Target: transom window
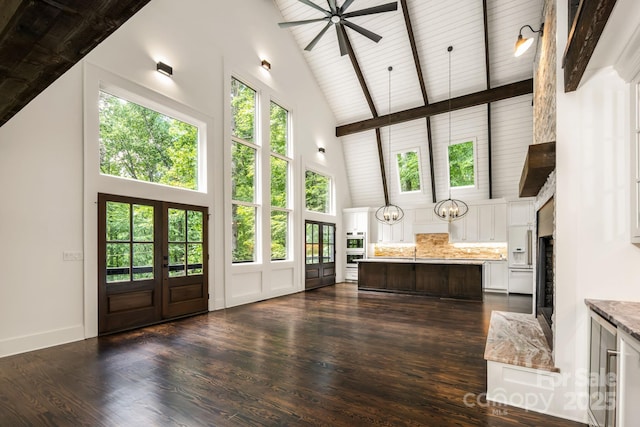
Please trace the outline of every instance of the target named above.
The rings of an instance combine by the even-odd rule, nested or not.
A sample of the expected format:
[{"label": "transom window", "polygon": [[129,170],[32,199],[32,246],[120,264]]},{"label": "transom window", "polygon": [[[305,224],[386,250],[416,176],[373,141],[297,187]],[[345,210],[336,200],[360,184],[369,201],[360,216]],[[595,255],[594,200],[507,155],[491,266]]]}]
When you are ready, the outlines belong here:
[{"label": "transom window", "polygon": [[421,190],[419,159],[420,161],[418,150],[410,150],[405,152],[397,153],[396,157],[399,187],[401,193],[417,192]]},{"label": "transom window", "polygon": [[449,181],[451,188],[475,186],[475,142],[473,140],[449,145],[448,148]]},{"label": "transom window", "polygon": [[156,183],[192,190],[199,190],[198,174],[199,158],[199,127],[150,108],[143,106],[101,90],[99,94],[99,130],[100,152],[100,170],[102,174],[148,182]]},{"label": "transom window", "polygon": [[306,210],[314,212],[325,213],[331,213],[332,208],[331,204],[332,196],[332,183],[330,177],[311,170],[306,170],[305,177]]}]

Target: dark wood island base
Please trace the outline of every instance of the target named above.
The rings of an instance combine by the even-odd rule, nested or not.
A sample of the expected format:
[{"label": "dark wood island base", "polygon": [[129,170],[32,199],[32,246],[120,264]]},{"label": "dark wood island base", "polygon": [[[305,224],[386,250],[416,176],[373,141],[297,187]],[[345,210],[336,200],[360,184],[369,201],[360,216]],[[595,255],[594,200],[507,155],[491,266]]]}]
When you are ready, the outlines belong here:
[{"label": "dark wood island base", "polygon": [[464,261],[466,262],[394,260],[361,260],[358,266],[358,289],[391,292],[416,294],[437,297],[482,301],[482,294],[483,262]]}]

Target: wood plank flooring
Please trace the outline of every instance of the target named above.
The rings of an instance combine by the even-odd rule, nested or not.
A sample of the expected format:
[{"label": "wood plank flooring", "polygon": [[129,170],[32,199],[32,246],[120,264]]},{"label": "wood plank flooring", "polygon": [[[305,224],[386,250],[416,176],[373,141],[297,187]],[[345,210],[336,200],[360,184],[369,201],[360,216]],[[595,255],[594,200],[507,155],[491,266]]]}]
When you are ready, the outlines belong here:
[{"label": "wood plank flooring", "polygon": [[491,405],[480,399],[486,388],[486,365],[483,355],[491,310],[530,311],[531,298],[487,295],[484,303],[458,301],[360,291],[352,283],[333,286],[128,332],[0,359],[0,426],[366,426],[579,426],[575,423],[511,407]]}]

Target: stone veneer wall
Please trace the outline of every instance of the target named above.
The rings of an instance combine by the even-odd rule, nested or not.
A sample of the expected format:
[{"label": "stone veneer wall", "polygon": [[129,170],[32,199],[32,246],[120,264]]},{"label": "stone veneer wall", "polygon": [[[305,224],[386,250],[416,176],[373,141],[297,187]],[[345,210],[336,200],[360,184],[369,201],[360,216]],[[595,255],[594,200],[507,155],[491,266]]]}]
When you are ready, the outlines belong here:
[{"label": "stone veneer wall", "polygon": [[390,244],[375,244],[373,255],[377,257],[413,257],[415,252],[418,258],[461,259],[506,259],[507,253],[507,247],[506,243],[502,246],[472,246],[458,247],[449,242],[449,236],[446,232],[436,234],[417,234],[415,245],[402,244],[398,245]]},{"label": "stone veneer wall", "polygon": [[556,141],[556,7],[555,0],[545,0],[542,14],[544,22],[544,33],[538,45],[536,66],[534,75],[533,116],[534,127],[533,138],[533,144]]}]

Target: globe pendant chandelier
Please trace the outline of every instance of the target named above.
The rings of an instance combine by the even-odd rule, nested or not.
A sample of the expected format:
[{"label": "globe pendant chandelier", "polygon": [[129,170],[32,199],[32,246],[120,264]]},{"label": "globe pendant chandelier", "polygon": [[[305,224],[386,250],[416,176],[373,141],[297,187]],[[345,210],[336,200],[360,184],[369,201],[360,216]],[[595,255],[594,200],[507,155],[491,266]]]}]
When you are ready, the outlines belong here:
[{"label": "globe pendant chandelier", "polygon": [[[376,210],[375,216],[378,221],[385,224],[392,225],[401,222],[404,216],[404,211],[398,206],[390,203],[387,192],[385,190],[385,205]],[[394,68],[390,66],[388,67],[389,77],[388,89],[389,94],[388,98],[389,106],[389,123],[388,128],[389,150],[389,165],[391,165],[391,112],[391,72]]]},{"label": "globe pendant chandelier", "polygon": [[[449,197],[436,203],[434,207],[434,213],[442,220],[450,222],[460,219],[467,214],[469,208],[467,204],[461,200],[451,198],[451,185],[449,182]],[[454,47],[450,46],[447,48],[449,60],[449,91],[448,134],[448,146],[451,146],[451,53]]]}]

